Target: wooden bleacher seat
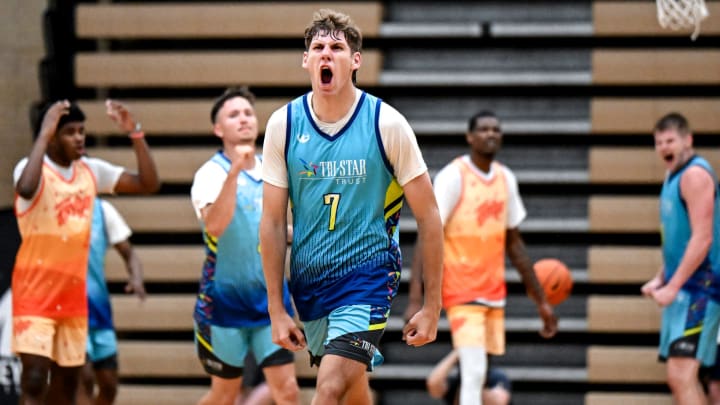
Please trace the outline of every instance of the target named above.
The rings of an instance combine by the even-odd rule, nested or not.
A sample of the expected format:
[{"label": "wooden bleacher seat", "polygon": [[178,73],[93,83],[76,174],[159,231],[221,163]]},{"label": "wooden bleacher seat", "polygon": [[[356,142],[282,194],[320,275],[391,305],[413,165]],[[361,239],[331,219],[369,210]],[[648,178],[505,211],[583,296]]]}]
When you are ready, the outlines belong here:
[{"label": "wooden bleacher seat", "polygon": [[[252,86],[304,86],[309,88],[308,72],[301,67],[302,49],[284,50],[265,50],[213,51],[122,51],[105,53],[95,52],[78,52],[75,58],[75,82],[78,87],[119,88],[137,88],[172,87],[179,88],[225,86],[234,83],[240,83]],[[358,83],[364,86],[378,85],[382,67],[381,54],[376,50],[365,50],[363,54],[363,62],[358,74]]]},{"label": "wooden bleacher seat", "polygon": [[664,115],[673,111],[679,112],[686,116],[694,133],[704,133],[717,134],[720,130],[720,114],[716,114],[720,109],[720,98],[687,98],[683,97],[671,98],[619,98],[597,97],[591,100],[590,108],[591,122],[591,132],[595,134],[634,134],[651,135],[653,126]]},{"label": "wooden bleacher seat", "polygon": [[651,299],[639,295],[639,288],[637,296],[617,296],[589,295],[587,303],[587,311],[588,331],[603,333],[650,333],[659,331],[661,315],[661,308]]},{"label": "wooden bleacher seat", "polygon": [[621,346],[589,346],[587,353],[588,382],[593,383],[619,383],[623,384],[658,383],[666,383],[666,372],[665,365],[657,361],[657,347]]},{"label": "wooden bleacher seat", "polygon": [[[193,341],[153,341],[119,340],[118,347],[119,372],[121,378],[166,377],[194,378],[206,376],[196,354]],[[310,368],[308,352],[304,350],[295,353],[296,375],[300,378],[316,378],[317,368]]]},{"label": "wooden bleacher seat", "polygon": [[[662,183],[664,179],[666,170],[664,162],[658,157],[652,146],[646,147],[605,147],[595,146],[590,148],[589,155],[589,175],[591,183],[609,183],[613,184],[630,183]],[[696,152],[706,158],[714,168],[720,169],[720,151],[715,148],[695,148]]]},{"label": "wooden bleacher seat", "polygon": [[121,295],[113,294],[111,300],[113,311],[113,317],[117,331],[189,331],[193,329],[193,312],[196,298],[195,294],[149,294],[142,303],[135,295]]},{"label": "wooden bleacher seat", "polygon": [[206,375],[196,355],[193,341],[151,341],[119,340],[118,345],[119,377],[132,377],[136,378],[149,377],[179,377],[183,378],[202,377]]},{"label": "wooden bleacher seat", "polygon": [[[595,36],[690,36],[692,29],[678,30],[664,29],[659,25],[657,17],[657,7],[655,2],[641,1],[594,1],[592,9],[593,17],[593,31]],[[720,35],[720,2],[706,2],[710,16],[701,23],[701,35]]]},{"label": "wooden bleacher seat", "polygon": [[[202,245],[161,245],[157,246],[149,245],[139,246],[137,244],[134,248],[143,264],[144,282],[195,282],[199,281],[205,253]],[[127,282],[127,270],[121,257],[114,253],[109,253],[106,257],[106,265],[105,272],[107,280],[111,282]]]},{"label": "wooden bleacher seat", "polygon": [[616,405],[620,404],[625,405],[673,405],[671,394],[643,393],[630,393],[608,392],[588,392],[585,397],[584,405]]},{"label": "wooden bleacher seat", "polygon": [[[169,147],[152,147],[151,151],[156,164],[159,176],[162,182],[191,184],[195,173],[222,145],[218,145],[214,147],[181,146]],[[88,148],[88,155],[101,158],[134,171],[137,166],[135,155],[131,147],[117,148]]]},{"label": "wooden bleacher seat", "polygon": [[657,247],[619,246],[596,246],[589,247],[587,256],[588,268],[588,280],[592,283],[644,283],[656,275],[662,264],[661,250]]},{"label": "wooden bleacher seat", "polygon": [[135,232],[194,232],[200,234],[201,230],[199,222],[194,212],[189,196],[166,196],[162,196],[118,197],[111,197],[107,198],[121,213],[130,227]]},{"label": "wooden bleacher seat", "polygon": [[[169,135],[173,136],[182,135],[202,135],[213,136],[210,115],[213,99],[154,99],[150,100],[134,99],[122,100],[142,124],[147,136]],[[94,135],[127,135],[119,130],[116,124],[107,117],[104,100],[80,100],[78,103],[86,115],[86,127],[89,134]],[[260,98],[256,100],[255,106],[260,132],[264,131],[268,119],[274,111],[291,100],[288,98]],[[243,85],[242,81],[236,85]],[[220,97],[220,92],[216,95]]]},{"label": "wooden bleacher seat", "polygon": [[652,196],[595,196],[589,198],[589,227],[591,232],[659,232],[659,216],[658,197]]},{"label": "wooden bleacher seat", "polygon": [[[712,49],[597,49],[592,52],[592,81],[594,85],[641,85],[645,86],[658,85],[715,85],[720,84],[720,50]],[[650,122],[647,126],[651,127],[655,122]]]},{"label": "wooden bleacher seat", "polygon": [[323,8],[331,8],[349,14],[362,29],[364,36],[369,38],[378,36],[383,15],[382,3],[377,1],[349,2],[292,2],[192,3],[120,4],[79,4],[76,10],[76,33],[79,39],[123,39],[246,38],[301,38],[306,25],[310,22],[314,11]]}]

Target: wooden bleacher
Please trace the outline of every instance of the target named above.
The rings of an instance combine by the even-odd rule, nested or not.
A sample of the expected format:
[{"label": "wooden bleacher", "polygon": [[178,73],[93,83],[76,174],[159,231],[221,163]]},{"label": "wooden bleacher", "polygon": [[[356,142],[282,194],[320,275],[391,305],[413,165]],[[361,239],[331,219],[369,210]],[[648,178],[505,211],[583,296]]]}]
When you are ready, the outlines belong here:
[{"label": "wooden bleacher", "polygon": [[[665,164],[657,155],[652,147],[600,147],[596,146],[589,149],[589,174],[590,182],[594,184],[608,183],[613,184],[638,183],[662,183],[666,172]],[[715,148],[695,148],[696,152],[708,160],[713,167],[720,167],[720,151]]]},{"label": "wooden bleacher", "polygon": [[661,315],[661,308],[652,299],[641,296],[638,289],[638,295],[632,296],[589,295],[587,305],[587,313],[588,331],[595,333],[655,333],[659,331]]},{"label": "wooden bleacher", "polygon": [[[152,152],[160,178],[166,183],[192,183],[193,178],[196,171],[221,148],[221,144],[216,147],[180,147],[176,146],[170,147],[153,147]],[[127,168],[133,168],[137,167],[136,158],[130,146],[126,148],[115,147],[111,148],[88,148],[88,156],[101,158]]]},{"label": "wooden bleacher", "polygon": [[621,233],[640,232],[659,232],[659,202],[656,196],[594,195],[589,198],[588,208],[589,226],[591,232],[617,232]]},{"label": "wooden bleacher", "polygon": [[657,347],[605,346],[595,345],[588,348],[587,357],[588,380],[592,383],[647,384],[663,384],[666,380],[666,374],[665,365],[657,361]]},{"label": "wooden bleacher", "polygon": [[[123,51],[103,53],[97,52],[79,52],[75,58],[75,82],[78,87],[103,88],[159,88],[225,87],[230,83],[242,83],[252,86],[299,86],[306,87],[308,82],[308,72],[301,67],[302,55],[301,50],[287,50],[198,51],[162,51],[156,52],[134,51]],[[363,52],[363,62],[357,76],[359,82],[366,86],[378,85],[382,59],[378,51],[368,50]]]},{"label": "wooden bleacher", "polygon": [[109,197],[108,200],[120,211],[130,227],[135,232],[195,232],[199,234],[201,230],[199,222],[193,210],[189,196],[172,196],[161,195],[157,196],[125,197]]},{"label": "wooden bleacher", "polygon": [[196,298],[196,294],[149,294],[144,301],[140,301],[136,295],[112,295],[113,315],[117,331],[191,331],[193,327],[193,314]]},{"label": "wooden bleacher", "polygon": [[595,49],[592,53],[592,79],[594,85],[622,85],[645,86],[668,85],[715,85],[720,84],[720,50],[714,49],[659,49]]},{"label": "wooden bleacher", "polygon": [[[205,256],[204,249],[201,245],[169,245],[147,246],[141,245],[134,248],[143,264],[145,282],[158,282],[172,280],[179,282],[195,282],[199,281],[203,261]],[[127,280],[127,271],[123,261],[118,254],[109,253],[106,258],[106,279],[111,282],[123,282]]]},{"label": "wooden bleacher", "polygon": [[[171,136],[186,135],[202,135],[213,136],[210,118],[210,110],[213,104],[213,99],[162,99],[158,100],[128,99],[121,100],[126,104],[142,123],[145,131],[149,136],[167,135]],[[119,131],[116,124],[106,116],[104,100],[86,100],[78,102],[86,115],[86,125],[90,133],[96,136],[119,135],[128,135]],[[260,131],[263,131],[266,123],[272,112],[286,104],[291,99],[279,98],[261,98],[256,100],[255,107]]]},{"label": "wooden bleacher", "polygon": [[671,395],[667,394],[637,393],[619,393],[597,392],[588,392],[585,397],[585,405],[663,405],[672,405],[673,403]]},{"label": "wooden bleacher", "polygon": [[613,284],[644,283],[656,275],[662,264],[660,247],[619,246],[615,246],[591,246],[588,250],[587,260],[588,264],[588,278],[591,283],[606,284]]},{"label": "wooden bleacher", "polygon": [[[592,5],[593,25],[593,35],[601,37],[605,36],[612,37],[669,36],[688,36],[692,33],[692,29],[680,30],[663,29],[659,24],[657,17],[657,7],[655,2],[643,1],[594,1]],[[720,3],[712,1],[706,2],[710,17],[703,21],[701,27],[701,35],[720,35]]]},{"label": "wooden bleacher", "polygon": [[700,98],[696,97],[625,98],[611,97],[593,97],[590,102],[590,118],[591,130],[592,134],[613,135],[623,135],[634,134],[651,135],[653,126],[664,114],[674,111],[681,112],[688,120],[694,133],[704,133],[717,134],[720,130],[720,115],[716,113],[720,110],[720,99],[713,97]]},{"label": "wooden bleacher", "polygon": [[292,38],[301,36],[305,27],[310,21],[313,11],[323,8],[329,8],[348,13],[363,30],[363,36],[369,38],[378,36],[383,13],[382,3],[375,1],[353,2],[275,2],[270,6],[262,2],[222,3],[197,3],[127,4],[79,4],[76,11],[76,33],[79,38],[88,39],[136,39],[261,38]]}]

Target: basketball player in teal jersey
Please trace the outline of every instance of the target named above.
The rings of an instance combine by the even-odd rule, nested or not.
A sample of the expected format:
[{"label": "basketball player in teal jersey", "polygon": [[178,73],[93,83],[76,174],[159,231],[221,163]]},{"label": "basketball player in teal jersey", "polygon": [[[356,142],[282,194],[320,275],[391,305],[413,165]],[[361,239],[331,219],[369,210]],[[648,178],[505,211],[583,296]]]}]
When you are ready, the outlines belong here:
[{"label": "basketball player in teal jersey", "polygon": [[656,151],[668,169],[660,197],[660,214],[664,265],[655,277],[642,286],[642,293],[654,299],[663,309],[660,337],[660,358],[667,361],[667,379],[676,404],[685,405],[706,403],[704,393],[698,379],[699,366],[710,366],[715,362],[716,342],[720,320],[720,209],[718,195],[717,178],[708,162],[694,153],[691,133],[687,120],[680,114],[670,113],[657,122],[654,133]]},{"label": "basketball player in teal jersey", "polygon": [[[109,248],[113,246],[123,260],[128,273],[128,282],[124,291],[135,293],[142,302],[146,295],[143,280],[143,267],[138,255],[129,240],[132,232],[122,216],[108,201],[96,197],[93,209],[91,227],[87,282],[88,310],[88,331],[86,363],[83,368],[81,382],[77,395],[77,404],[109,405],[114,403],[118,387],[117,337],[115,332],[109,291],[107,286],[105,272],[105,257]],[[94,392],[96,383],[98,388],[96,395]]]},{"label": "basketball player in teal jersey", "polygon": [[[268,123],[265,135],[263,177],[265,182],[263,217],[261,223],[262,256],[269,297],[268,307],[272,323],[273,341],[293,351],[308,347],[313,363],[319,366],[314,404],[371,404],[366,372],[381,361],[378,344],[387,322],[390,307],[400,282],[401,258],[398,242],[398,224],[404,195],[416,218],[426,266],[424,307],[404,327],[404,338],[409,345],[420,346],[435,340],[439,315],[442,251],[442,229],[427,170],[412,130],[403,116],[392,107],[355,87],[354,77],[361,64],[361,33],[348,16],[324,8],[314,14],[312,24],[305,30],[305,46],[302,65],[309,73],[313,91],[294,100],[274,113]],[[282,305],[282,289],[288,200],[292,209],[293,227],[290,286],[300,319],[304,324],[304,335]]]},{"label": "basketball player in teal jersey", "polygon": [[[205,370],[211,377],[210,391],[199,401],[199,405],[234,405],[242,384],[244,360],[248,351],[252,352],[264,374],[276,404],[299,404],[299,389],[296,381],[293,354],[272,342],[269,316],[267,310],[267,297],[260,257],[259,228],[263,195],[260,157],[255,155],[255,144],[258,134],[258,125],[254,107],[254,95],[245,88],[230,88],[216,100],[211,110],[211,118],[214,134],[222,140],[223,148],[214,155],[196,172],[191,191],[192,203],[202,224],[207,256],[204,265],[194,315],[197,353]],[[284,310],[293,312],[286,283],[281,282],[280,303]]]}]

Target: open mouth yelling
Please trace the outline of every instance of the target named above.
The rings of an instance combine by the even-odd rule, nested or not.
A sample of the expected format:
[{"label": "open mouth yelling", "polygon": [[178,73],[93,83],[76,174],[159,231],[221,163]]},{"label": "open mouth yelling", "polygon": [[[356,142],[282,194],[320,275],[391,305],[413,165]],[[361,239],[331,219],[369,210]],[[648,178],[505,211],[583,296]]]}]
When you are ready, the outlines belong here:
[{"label": "open mouth yelling", "polygon": [[330,68],[326,67],[322,67],[320,73],[321,83],[325,85],[330,84],[332,80],[333,74]]},{"label": "open mouth yelling", "polygon": [[665,154],[663,157],[664,161],[667,163],[672,163],[674,159],[674,155],[672,154]]}]

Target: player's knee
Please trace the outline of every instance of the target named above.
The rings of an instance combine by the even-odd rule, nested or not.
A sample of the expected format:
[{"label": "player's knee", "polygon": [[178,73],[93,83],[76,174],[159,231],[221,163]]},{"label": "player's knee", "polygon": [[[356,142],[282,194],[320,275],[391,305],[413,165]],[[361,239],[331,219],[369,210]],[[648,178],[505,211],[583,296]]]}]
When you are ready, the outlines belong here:
[{"label": "player's knee", "polygon": [[329,398],[334,399],[338,401],[342,398],[348,388],[346,383],[345,383],[339,379],[326,379],[322,381],[318,381],[316,388],[316,397],[323,399],[324,398]]},{"label": "player's knee", "polygon": [[488,405],[508,405],[510,402],[510,393],[505,389],[501,387],[496,387],[491,389],[487,389],[483,391],[483,404]]},{"label": "player's knee", "polygon": [[278,388],[277,392],[273,392],[272,395],[276,403],[280,404],[293,403],[293,404],[298,402],[300,390],[296,380],[293,378],[284,381]]},{"label": "player's knee", "polygon": [[99,391],[98,396],[104,400],[103,404],[104,403],[113,403],[117,395],[118,389],[116,384],[104,384],[99,386]]},{"label": "player's knee", "polygon": [[30,367],[32,368],[25,368],[22,373],[22,378],[21,387],[23,394],[32,398],[39,398],[43,396],[48,387],[48,371],[38,368]]},{"label": "player's knee", "polygon": [[692,385],[698,383],[697,376],[695,373],[689,373],[686,368],[669,366],[667,369],[667,381],[670,388],[674,391],[679,390]]}]

